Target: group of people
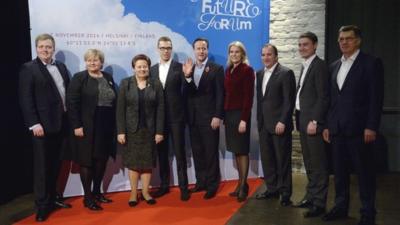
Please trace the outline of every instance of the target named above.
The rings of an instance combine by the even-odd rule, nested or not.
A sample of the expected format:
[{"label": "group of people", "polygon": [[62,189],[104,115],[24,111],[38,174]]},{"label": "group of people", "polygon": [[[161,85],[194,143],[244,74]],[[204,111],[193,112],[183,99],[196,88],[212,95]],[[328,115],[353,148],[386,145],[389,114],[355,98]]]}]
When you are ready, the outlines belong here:
[{"label": "group of people", "polygon": [[[155,204],[157,198],[169,193],[170,175],[169,151],[173,151],[176,161],[181,201],[190,200],[191,193],[204,191],[204,199],[214,198],[219,187],[220,175],[218,146],[219,142],[219,128],[224,122],[227,150],[234,154],[238,172],[237,186],[229,195],[241,202],[246,200],[249,192],[248,181],[251,117],[255,84],[258,128],[261,159],[266,187],[266,191],[256,195],[256,199],[280,198],[281,206],[291,206],[292,187],[291,163],[293,120],[294,112],[296,128],[300,131],[300,139],[308,182],[304,198],[293,206],[308,208],[303,217],[322,216],[323,221],[346,217],[349,209],[349,184],[350,164],[354,167],[359,179],[360,197],[362,203],[360,225],[372,225],[375,220],[375,179],[372,164],[373,156],[371,146],[377,136],[383,99],[383,67],[380,60],[360,51],[361,30],[353,25],[340,27],[338,41],[343,56],[329,67],[316,54],[318,39],[314,33],[308,32],[299,35],[298,49],[303,61],[297,86],[293,71],[278,62],[278,48],[270,43],[261,48],[261,59],[265,67],[255,73],[249,63],[245,46],[239,40],[229,44],[226,70],[208,58],[209,40],[197,37],[192,43],[195,59],[189,58],[182,64],[172,59],[172,40],[166,36],[158,39],[157,46],[160,57],[158,63],[152,66],[148,56],[139,54],[132,58],[133,75],[122,80],[117,91],[111,74],[103,71],[104,55],[99,49],[89,49],[84,56],[86,70],[77,73],[70,79],[65,65],[53,59],[55,44],[53,37],[47,34],[39,35],[36,39],[37,58],[23,65],[20,74],[20,103],[27,126],[31,130],[34,150],[34,186],[37,210],[36,221],[44,221],[55,207],[69,207],[56,192],[56,181],[59,169],[60,153],[65,147],[70,134],[74,135],[73,158],[80,166],[80,175],[84,191],[84,206],[91,210],[102,210],[100,203],[113,202],[101,193],[100,188],[108,158],[115,155],[116,141],[124,147],[122,151],[123,165],[128,168],[131,191],[128,205],[135,208],[141,198],[148,204]],[[333,151],[333,164],[335,179],[335,207],[325,213],[329,177],[325,142],[331,143]],[[196,183],[192,189],[188,188],[187,166],[185,147],[185,128],[188,124],[195,169]],[[158,158],[160,183],[156,192],[150,193],[149,189],[152,171]],[[142,185],[140,197],[138,190],[139,178]]]}]

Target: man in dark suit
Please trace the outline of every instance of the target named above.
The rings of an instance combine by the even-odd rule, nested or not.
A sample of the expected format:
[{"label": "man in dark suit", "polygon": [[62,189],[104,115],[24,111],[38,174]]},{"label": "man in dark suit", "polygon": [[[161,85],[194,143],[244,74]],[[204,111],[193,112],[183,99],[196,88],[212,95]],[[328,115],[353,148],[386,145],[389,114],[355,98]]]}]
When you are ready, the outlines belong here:
[{"label": "man in dark suit", "polygon": [[292,116],[295,100],[296,83],[293,71],[285,67],[278,63],[278,50],[273,44],[266,44],[262,49],[262,53],[261,57],[264,64],[265,68],[257,72],[257,115],[259,136],[261,159],[265,181],[267,189],[264,193],[257,194],[256,199],[261,199],[278,198],[281,194],[281,206],[287,206],[291,204],[292,184],[291,158],[292,146],[292,133],[293,127]]},{"label": "man in dark suit", "polygon": [[309,210],[304,213],[304,217],[313,217],[321,215],[325,212],[325,208],[327,196],[328,186],[327,157],[326,155],[325,144],[322,137],[322,132],[325,121],[326,113],[329,106],[328,75],[327,64],[316,55],[318,40],[317,36],[311,32],[307,32],[300,35],[298,42],[299,52],[303,60],[299,81],[297,87],[296,101],[295,105],[296,113],[296,126],[299,131],[304,163],[308,180],[305,197],[298,203],[294,206],[304,208],[309,206]]},{"label": "man in dark suit", "polygon": [[154,197],[161,197],[169,192],[170,173],[169,156],[169,150],[170,140],[172,143],[172,147],[174,151],[177,165],[179,186],[181,193],[180,197],[182,201],[186,201],[190,199],[190,194],[188,190],[187,164],[186,159],[184,132],[185,128],[184,97],[183,91],[184,77],[182,70],[182,64],[173,60],[172,57],[172,40],[168,37],[160,37],[157,45],[160,56],[160,62],[157,64],[151,67],[150,76],[161,81],[164,90],[165,106],[165,124],[164,141],[157,145],[157,149],[159,158],[159,169],[161,182],[159,190],[155,193]]},{"label": "man in dark suit", "polygon": [[331,64],[329,69],[330,75],[330,93],[331,101],[327,118],[327,128],[323,132],[324,139],[332,144],[334,173],[335,177],[335,206],[322,218],[325,220],[332,220],[348,216],[349,204],[350,167],[353,167],[358,177],[361,206],[360,212],[361,214],[359,225],[371,225],[375,224],[375,196],[376,190],[374,164],[374,156],[372,146],[377,136],[383,103],[383,78],[384,74],[381,60],[360,51],[361,37],[361,31],[357,26],[349,25],[340,28],[338,41],[340,49],[343,55],[340,59]]},{"label": "man in dark suit", "polygon": [[71,206],[62,202],[62,199],[57,198],[56,189],[56,184],[60,166],[60,153],[65,146],[68,133],[67,120],[65,102],[65,92],[69,82],[69,74],[66,67],[63,63],[53,60],[53,56],[55,49],[55,42],[53,37],[48,34],[42,34],[37,36],[35,41],[36,47],[37,58],[22,65],[19,76],[19,91],[20,103],[24,119],[26,125],[32,133],[34,164],[34,187],[35,201],[37,209],[36,221],[45,221],[52,210],[56,207],[70,208]]},{"label": "man in dark suit", "polygon": [[187,60],[183,68],[186,79],[187,107],[189,128],[196,176],[196,185],[190,192],[207,191],[203,198],[208,199],[215,197],[220,181],[219,156],[218,146],[219,144],[219,127],[223,118],[224,96],[224,74],[223,67],[210,61],[208,55],[209,41],[204,38],[197,38],[192,44],[196,60],[195,65],[191,59]]}]

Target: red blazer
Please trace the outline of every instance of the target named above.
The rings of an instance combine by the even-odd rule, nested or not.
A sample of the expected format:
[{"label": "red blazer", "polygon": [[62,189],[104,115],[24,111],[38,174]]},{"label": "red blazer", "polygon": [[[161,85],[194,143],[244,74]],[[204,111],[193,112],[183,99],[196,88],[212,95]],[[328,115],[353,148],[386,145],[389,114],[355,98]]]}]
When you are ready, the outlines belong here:
[{"label": "red blazer", "polygon": [[241,110],[241,117],[240,119],[247,122],[250,121],[251,110],[253,102],[254,88],[254,83],[255,77],[253,68],[246,64],[241,63],[234,69],[232,73],[230,72],[232,67],[228,67],[225,72],[225,79],[224,83],[225,89],[225,97],[224,110]]}]

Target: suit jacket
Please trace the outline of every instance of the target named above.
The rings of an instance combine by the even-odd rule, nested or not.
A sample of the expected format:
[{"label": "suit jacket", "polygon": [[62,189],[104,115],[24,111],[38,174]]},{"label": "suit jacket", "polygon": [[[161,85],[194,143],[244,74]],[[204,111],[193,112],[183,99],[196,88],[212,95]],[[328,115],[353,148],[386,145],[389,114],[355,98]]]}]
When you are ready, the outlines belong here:
[{"label": "suit jacket", "polygon": [[257,111],[258,129],[265,128],[271,133],[275,133],[275,127],[278,122],[281,122],[285,124],[285,132],[291,132],[293,129],[292,115],[295,102],[296,83],[293,71],[286,67],[285,67],[278,63],[271,75],[265,91],[265,95],[262,94],[262,82],[264,74],[264,70],[257,71]]},{"label": "suit jacket", "polygon": [[[224,115],[224,71],[222,66],[209,61],[207,61],[202,75],[197,88],[195,84],[193,79],[189,82],[185,81],[187,84],[185,87],[187,98],[187,103],[188,123],[191,125],[195,124],[205,126],[209,126],[213,117],[223,119]],[[193,71],[191,75],[193,78],[194,68],[193,66]]]},{"label": "suit jacket", "polygon": [[[139,93],[136,78],[133,76],[124,79],[121,81],[117,106],[117,128],[118,134],[134,134],[138,130],[139,120]],[[164,95],[162,85],[159,80],[149,78],[144,95],[145,101],[146,125],[150,132],[154,134],[164,134]]]},{"label": "suit jacket", "polygon": [[[183,88],[184,82],[184,75],[182,69],[182,64],[173,60],[172,60],[167,76],[164,90],[165,108],[165,119],[167,123],[185,123],[185,112]],[[159,79],[159,64],[155,64],[157,65],[152,66],[150,70],[150,76],[154,79]]]},{"label": "suit jacket", "polygon": [[[25,122],[25,123],[28,128],[36,124],[41,123],[45,133],[56,133],[61,131],[64,111],[64,108],[61,96],[53,79],[46,67],[39,58],[33,60],[22,65],[19,75],[19,96],[20,104]],[[65,65],[62,62],[54,61],[64,81],[64,86],[66,90],[69,83],[69,73]]]},{"label": "suit jacket", "polygon": [[[67,98],[68,115],[72,129],[83,127],[84,131],[84,138],[79,138],[77,148],[78,146],[78,153],[80,154],[87,151],[87,149],[93,149],[95,128],[94,121],[96,108],[98,101],[98,95],[99,91],[98,86],[98,81],[90,76],[87,70],[85,70],[75,74],[72,78],[68,90]],[[112,90],[113,90],[116,97],[117,95],[115,85],[112,75],[103,71],[102,70],[103,76]],[[116,103],[116,99],[112,104],[112,108],[115,113]],[[107,120],[111,120],[115,128],[115,116]],[[114,148],[110,150],[112,156],[115,157],[115,150]],[[115,136],[112,140],[116,140]]]},{"label": "suit jacket", "polygon": [[341,134],[349,136],[358,135],[363,135],[365,128],[377,131],[379,127],[382,108],[383,106],[383,84],[384,74],[383,65],[380,59],[374,57],[366,54],[360,51],[348,73],[340,91],[337,83],[337,75],[341,65],[340,59],[331,64],[329,69],[330,75],[330,92],[331,100],[327,118],[328,128],[331,134]]},{"label": "suit jacket", "polygon": [[313,60],[309,66],[303,82],[303,85],[300,91],[299,95],[300,107],[300,111],[301,111],[298,123],[300,126],[298,129],[303,132],[306,132],[308,123],[313,120],[318,121],[317,132],[321,132],[325,124],[326,116],[327,111],[329,106],[329,95],[328,68],[325,62],[317,56]]}]

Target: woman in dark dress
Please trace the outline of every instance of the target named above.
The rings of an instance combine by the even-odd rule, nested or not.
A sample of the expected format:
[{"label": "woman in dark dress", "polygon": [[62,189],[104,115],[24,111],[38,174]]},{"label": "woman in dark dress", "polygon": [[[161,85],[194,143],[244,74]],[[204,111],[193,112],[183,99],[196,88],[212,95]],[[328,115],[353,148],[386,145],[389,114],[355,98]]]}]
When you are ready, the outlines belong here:
[{"label": "woman in dark dress", "polygon": [[120,144],[126,144],[126,148],[122,152],[123,161],[124,165],[129,169],[129,176],[131,187],[131,193],[128,204],[132,207],[138,205],[137,192],[139,177],[142,183],[142,198],[149,204],[155,204],[156,202],[149,193],[149,188],[152,170],[155,166],[155,145],[163,140],[164,118],[164,99],[162,86],[159,80],[149,78],[149,70],[151,63],[150,59],[146,55],[140,54],[133,58],[132,64],[135,74],[122,80],[120,86],[119,97],[117,105],[117,128],[118,134],[117,139]]},{"label": "woman in dark dress", "polygon": [[[115,156],[115,119],[116,93],[113,79],[111,75],[101,70],[104,62],[104,55],[100,50],[94,49],[90,49],[85,53],[84,58],[86,65],[86,70],[76,73],[71,80],[67,93],[67,103],[68,111],[72,127],[74,132],[77,150],[74,155],[74,161],[80,165],[80,176],[84,191],[84,206],[92,210],[102,210],[102,207],[97,202],[108,203],[112,201],[101,194],[100,188],[109,156]],[[93,190],[91,188],[93,181]]]},{"label": "woman in dark dress", "polygon": [[224,84],[225,90],[225,100],[224,104],[225,114],[225,129],[227,150],[235,154],[235,156],[239,177],[238,183],[236,189],[228,195],[238,198],[236,199],[240,202],[246,200],[249,188],[247,182],[249,166],[250,125],[251,121],[251,111],[253,100],[255,75],[254,74],[254,70],[249,66],[245,48],[241,42],[235,41],[230,44],[228,48],[228,66],[225,72],[225,80]]}]

